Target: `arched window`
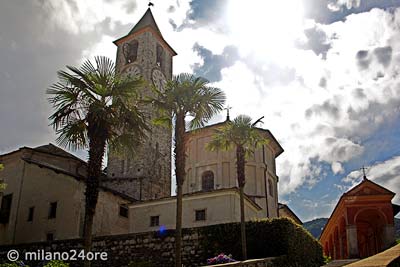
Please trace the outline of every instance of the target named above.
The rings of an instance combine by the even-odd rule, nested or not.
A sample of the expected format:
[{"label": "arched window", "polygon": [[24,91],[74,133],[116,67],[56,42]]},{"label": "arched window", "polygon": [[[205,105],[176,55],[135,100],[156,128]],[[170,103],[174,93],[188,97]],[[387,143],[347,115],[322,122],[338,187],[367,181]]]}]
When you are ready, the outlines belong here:
[{"label": "arched window", "polygon": [[164,53],[162,52],[164,52],[162,46],[158,44],[157,46],[156,53],[156,61],[157,65],[161,68],[163,68],[164,62],[163,57]]},{"label": "arched window", "polygon": [[209,191],[214,189],[214,175],[212,171],[207,171],[202,174],[202,190],[205,191]]},{"label": "arched window", "polygon": [[269,194],[270,196],[274,196],[274,188],[273,183],[271,179],[269,179],[268,182],[268,188]]},{"label": "arched window", "polygon": [[128,64],[133,62],[137,60],[138,45],[138,41],[136,40],[134,40],[129,43],[125,43],[122,47],[122,52],[125,59],[125,64]]}]

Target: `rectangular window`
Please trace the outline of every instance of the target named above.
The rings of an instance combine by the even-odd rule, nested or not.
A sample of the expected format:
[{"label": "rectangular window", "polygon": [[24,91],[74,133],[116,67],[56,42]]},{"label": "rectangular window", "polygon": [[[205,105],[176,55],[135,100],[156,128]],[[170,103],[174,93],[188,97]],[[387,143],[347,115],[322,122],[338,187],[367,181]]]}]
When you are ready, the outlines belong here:
[{"label": "rectangular window", "polygon": [[5,224],[7,224],[9,221],[11,209],[12,201],[12,195],[13,194],[3,195],[2,199],[0,211],[0,223]]},{"label": "rectangular window", "polygon": [[125,205],[120,205],[119,210],[119,215],[123,217],[128,218],[128,207]]},{"label": "rectangular window", "polygon": [[204,209],[200,210],[196,210],[195,213],[195,220],[198,221],[205,221],[206,219],[206,210]]},{"label": "rectangular window", "polygon": [[28,216],[27,220],[28,222],[32,222],[33,221],[34,213],[34,207],[30,207],[28,211]]},{"label": "rectangular window", "polygon": [[56,218],[57,210],[57,202],[51,202],[50,205],[49,210],[48,219],[52,219]]},{"label": "rectangular window", "polygon": [[46,241],[53,241],[54,239],[54,234],[52,233],[47,233],[46,236]]},{"label": "rectangular window", "polygon": [[151,216],[150,219],[150,225],[151,227],[158,226],[159,226],[159,216]]}]

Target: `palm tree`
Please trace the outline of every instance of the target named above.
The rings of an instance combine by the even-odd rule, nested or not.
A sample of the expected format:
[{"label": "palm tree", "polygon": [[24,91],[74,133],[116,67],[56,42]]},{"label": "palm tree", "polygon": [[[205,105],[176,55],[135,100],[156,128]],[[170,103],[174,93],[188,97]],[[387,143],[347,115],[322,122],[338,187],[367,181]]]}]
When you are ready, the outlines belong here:
[{"label": "palm tree", "polygon": [[192,117],[188,126],[192,129],[202,127],[214,115],[223,109],[225,99],[225,95],[220,89],[209,86],[209,82],[205,79],[200,77],[196,77],[190,74],[185,73],[174,77],[172,80],[168,81],[165,87],[165,92],[154,88],[155,96],[151,101],[159,113],[159,117],[155,119],[155,123],[170,126],[174,125],[174,136],[175,146],[174,150],[175,162],[175,169],[177,189],[176,226],[175,251],[175,262],[177,267],[181,267],[181,246],[182,224],[182,188],[185,177],[186,139],[186,124],[185,120],[187,116]]},{"label": "palm tree", "polygon": [[207,148],[212,151],[221,150],[226,150],[236,149],[236,163],[238,184],[240,193],[240,203],[241,225],[241,234],[242,256],[243,260],[247,259],[246,237],[244,205],[244,188],[246,180],[245,177],[245,157],[253,153],[255,149],[268,141],[264,138],[263,138],[258,128],[254,126],[260,121],[258,120],[254,123],[252,123],[252,119],[248,116],[244,115],[239,115],[232,121],[227,121],[223,126],[216,130],[216,132],[213,136],[211,141],[208,143]]},{"label": "palm tree", "polygon": [[[49,118],[58,136],[57,143],[65,147],[76,149],[88,148],[88,170],[86,182],[85,201],[84,240],[84,248],[87,252],[91,250],[93,220],[97,203],[102,166],[106,145],[109,144],[111,149],[115,149],[122,152],[126,148],[132,148],[139,144],[148,129],[143,115],[138,108],[139,91],[144,85],[143,79],[133,79],[129,76],[125,78],[116,73],[114,63],[106,57],[95,57],[95,65],[88,60],[79,68],[66,66],[70,72],[62,71],[57,72],[59,81],[51,86],[47,91],[49,101],[52,105],[55,111]],[[84,266],[90,266],[90,262],[86,261]]]}]

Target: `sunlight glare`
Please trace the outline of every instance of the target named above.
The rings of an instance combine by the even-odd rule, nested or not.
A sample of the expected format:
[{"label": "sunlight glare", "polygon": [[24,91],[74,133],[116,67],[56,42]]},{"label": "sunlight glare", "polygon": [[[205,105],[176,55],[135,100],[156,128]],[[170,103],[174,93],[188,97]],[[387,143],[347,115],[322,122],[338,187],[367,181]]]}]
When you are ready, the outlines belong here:
[{"label": "sunlight glare", "polygon": [[266,0],[252,0],[244,2],[232,0],[229,3],[227,15],[228,24],[230,25],[230,33],[235,43],[240,47],[240,51],[242,55],[255,54],[258,56],[270,58],[285,56],[286,48],[290,48],[294,46],[295,41],[301,37],[303,33],[303,7],[300,1],[274,0],[276,1]]}]

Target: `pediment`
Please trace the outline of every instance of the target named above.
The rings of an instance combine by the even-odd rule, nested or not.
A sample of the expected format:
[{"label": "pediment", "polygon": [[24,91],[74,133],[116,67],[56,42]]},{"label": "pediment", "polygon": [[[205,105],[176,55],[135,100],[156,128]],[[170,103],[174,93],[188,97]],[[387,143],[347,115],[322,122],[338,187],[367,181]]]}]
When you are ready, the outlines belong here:
[{"label": "pediment", "polygon": [[394,193],[387,189],[369,180],[364,180],[358,185],[346,193],[346,196],[356,196],[375,195],[394,195]]}]

